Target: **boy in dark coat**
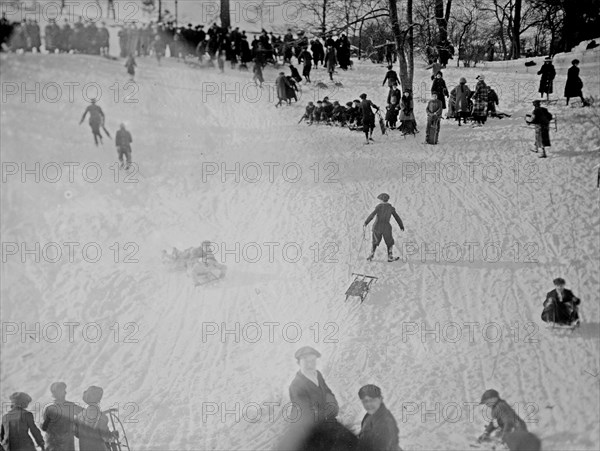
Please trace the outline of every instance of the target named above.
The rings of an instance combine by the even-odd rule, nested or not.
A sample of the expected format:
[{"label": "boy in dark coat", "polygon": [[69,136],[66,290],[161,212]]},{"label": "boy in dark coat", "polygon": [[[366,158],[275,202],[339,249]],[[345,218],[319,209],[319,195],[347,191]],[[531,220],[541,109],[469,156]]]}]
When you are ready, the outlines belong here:
[{"label": "boy in dark coat", "polygon": [[373,107],[379,112],[379,107],[369,100],[367,98],[367,94],[360,94],[361,101],[360,105],[362,116],[363,131],[365,134],[366,140],[366,144],[369,144],[369,140],[373,141],[372,135],[375,128],[375,115],[372,110]]},{"label": "boy in dark coat", "polygon": [[540,318],[545,322],[552,322],[557,324],[574,325],[579,323],[578,306],[581,301],[569,290],[564,288],[566,284],[565,280],[561,278],[557,278],[553,281],[555,289],[547,293],[546,298],[543,304],[544,309]]},{"label": "boy in dark coat", "polygon": [[[132,151],[131,149],[132,137],[130,132],[126,129],[125,124],[121,123],[120,128],[116,133],[115,142],[117,149],[119,162],[121,163],[121,167],[127,170],[130,166],[132,161],[131,156]],[[125,162],[123,161],[125,156]]]},{"label": "boy in dark coat", "polygon": [[[325,382],[322,373],[316,369],[317,359],[322,356],[318,351],[309,346],[301,347],[294,355],[300,368],[291,384],[289,388],[290,399],[295,409],[299,409],[299,423],[309,427],[316,423],[327,422],[334,422],[339,410],[337,402],[333,393]],[[296,419],[297,415],[291,415]]]},{"label": "boy in dark coat", "polygon": [[311,83],[310,76],[311,71],[312,67],[312,56],[308,49],[306,49],[300,54],[299,58],[299,62],[304,64],[303,65],[303,74],[302,74],[305,78],[306,83]]},{"label": "boy in dark coat", "polygon": [[372,249],[371,253],[367,259],[369,262],[373,259],[376,249],[383,238],[386,244],[388,252],[388,262],[392,262],[398,260],[393,255],[393,250],[394,240],[392,234],[392,228],[390,222],[392,215],[403,232],[405,230],[401,219],[392,205],[388,203],[389,199],[389,194],[383,193],[377,197],[381,202],[367,218],[363,227],[366,228],[371,221],[376,217],[372,230]]},{"label": "boy in dark coat", "polygon": [[552,114],[545,108],[541,106],[541,102],[538,100],[533,101],[534,109],[531,115],[531,119],[527,122],[535,125],[536,132],[535,139],[535,152],[537,153],[539,148],[543,149],[540,158],[547,158],[545,147],[550,147],[549,126],[550,121],[552,118]]},{"label": "boy in dark coat", "polygon": [[83,122],[88,112],[90,116],[89,120],[89,124],[92,130],[93,135],[96,147],[98,144],[98,138],[102,144],[102,137],[100,133],[100,127],[104,125],[105,116],[101,108],[97,105],[95,99],[91,99],[91,104],[86,109],[80,121],[80,125]]},{"label": "boy in dark coat", "polygon": [[437,99],[442,103],[442,109],[446,109],[446,100],[445,98],[449,95],[447,87],[444,78],[443,80],[443,75],[442,71],[438,71],[433,81],[431,89],[431,93],[435,93],[437,95]]},{"label": "boy in dark coat", "polygon": [[30,412],[26,410],[32,399],[27,393],[19,392],[15,392],[10,396],[11,406],[11,410],[3,416],[0,428],[0,445],[7,451],[36,451],[35,446],[29,434],[32,434],[38,446],[43,450],[45,444],[41,432],[35,424],[34,415]]},{"label": "boy in dark coat", "polygon": [[369,451],[373,450],[382,451],[400,451],[398,439],[399,430],[395,419],[392,414],[384,404],[380,388],[374,385],[365,385],[359,390],[358,394],[367,412],[361,423],[361,431],[359,437],[358,451]]},{"label": "boy in dark coat", "polygon": [[545,93],[547,95],[547,99],[549,100],[549,96],[553,91],[553,81],[556,75],[555,69],[552,63],[552,58],[548,57],[544,59],[544,63],[540,69],[536,74],[541,75],[541,77],[538,91],[541,95],[542,98]]},{"label": "boy in dark coat", "polygon": [[[525,423],[510,406],[506,401],[500,398],[499,393],[495,390],[491,389],[485,391],[481,399],[480,405],[484,404],[491,409],[491,414],[492,420],[487,426],[484,433],[479,437],[478,442],[489,441],[492,432],[497,431],[497,435],[500,440],[504,441],[506,435],[515,432],[522,431],[526,432],[527,428]],[[493,423],[497,421],[497,426]]]},{"label": "boy in dark coat", "polygon": [[66,384],[63,382],[56,382],[51,385],[50,390],[54,398],[54,402],[46,407],[43,414],[43,421],[41,425],[41,430],[46,432],[46,444],[45,451],[75,451],[73,428],[75,416],[79,414],[83,409],[74,403],[66,400]]},{"label": "boy in dark coat", "polygon": [[478,80],[475,89],[475,91],[472,97],[473,101],[473,110],[472,115],[475,122],[474,126],[482,126],[486,122],[487,116],[488,97],[489,91],[489,87],[486,85],[484,75],[479,75],[476,79]]},{"label": "boy in dark coat", "polygon": [[393,66],[392,65],[388,65],[388,70],[383,81],[382,86],[384,86],[387,82],[389,87],[392,88],[396,83],[396,85],[400,83],[397,73],[393,70]]}]

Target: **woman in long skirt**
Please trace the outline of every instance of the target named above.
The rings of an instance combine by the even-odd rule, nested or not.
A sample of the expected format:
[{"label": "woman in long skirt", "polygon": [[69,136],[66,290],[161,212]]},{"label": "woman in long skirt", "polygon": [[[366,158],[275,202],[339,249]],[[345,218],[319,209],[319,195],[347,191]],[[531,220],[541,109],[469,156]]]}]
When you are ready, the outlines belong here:
[{"label": "woman in long skirt", "polygon": [[400,119],[401,123],[399,129],[403,136],[410,134],[414,134],[418,133],[418,132],[414,115],[414,106],[411,92],[409,89],[405,89],[400,103]]}]

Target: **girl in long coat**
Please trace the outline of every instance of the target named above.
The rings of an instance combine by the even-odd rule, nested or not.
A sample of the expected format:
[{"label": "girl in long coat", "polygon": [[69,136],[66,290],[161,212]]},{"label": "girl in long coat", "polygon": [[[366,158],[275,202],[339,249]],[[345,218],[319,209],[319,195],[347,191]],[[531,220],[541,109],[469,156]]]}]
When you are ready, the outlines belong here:
[{"label": "girl in long coat", "polygon": [[459,85],[453,90],[455,99],[455,112],[459,127],[461,124],[461,118],[466,124],[466,118],[470,116],[470,106],[469,101],[472,95],[472,92],[466,84],[466,79],[462,76],[459,81]]},{"label": "girl in long coat", "polygon": [[442,103],[442,109],[446,109],[446,97],[448,96],[448,92],[446,84],[441,71],[438,71],[434,78],[433,83],[431,89],[431,93],[435,93],[437,95],[437,99]]},{"label": "girl in long coat", "polygon": [[473,97],[473,110],[472,114],[474,119],[479,126],[481,126],[486,122],[487,116],[488,97],[489,93],[489,87],[485,84],[484,77],[480,75],[477,77],[478,79]]},{"label": "girl in long coat", "polygon": [[418,133],[418,132],[414,115],[414,105],[410,89],[405,89],[402,97],[400,103],[400,118],[401,123],[399,129],[403,136],[409,134],[414,134]]},{"label": "girl in long coat", "polygon": [[549,94],[553,93],[553,81],[556,75],[555,69],[551,61],[553,61],[548,56],[540,69],[536,74],[541,75],[541,77],[538,91],[541,95],[542,98],[545,93],[549,100]]},{"label": "girl in long coat", "polygon": [[438,99],[436,93],[432,93],[432,98],[429,102],[426,109],[427,117],[426,142],[428,144],[437,144],[439,135],[440,125],[440,121],[442,113],[442,102]]},{"label": "girl in long coat", "polygon": [[329,75],[331,80],[333,81],[333,75],[337,63],[335,50],[333,46],[329,47],[325,58]]},{"label": "girl in long coat", "polygon": [[567,80],[565,85],[564,94],[566,98],[566,103],[568,106],[570,97],[580,97],[582,102],[582,106],[587,106],[587,103],[583,97],[582,92],[583,85],[582,81],[579,76],[580,69],[578,68],[579,62],[578,58],[572,61],[572,66],[568,69],[567,76]]}]

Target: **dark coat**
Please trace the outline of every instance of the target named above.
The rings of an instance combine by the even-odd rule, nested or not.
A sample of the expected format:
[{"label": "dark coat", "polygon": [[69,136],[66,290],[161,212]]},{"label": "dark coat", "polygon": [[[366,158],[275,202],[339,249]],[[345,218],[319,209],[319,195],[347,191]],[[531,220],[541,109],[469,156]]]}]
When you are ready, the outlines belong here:
[{"label": "dark coat", "polygon": [[332,72],[334,71],[337,64],[337,62],[336,53],[334,48],[332,48],[328,50],[325,58],[328,71],[328,72]]},{"label": "dark coat", "polygon": [[46,451],[75,451],[73,429],[75,416],[79,414],[83,409],[79,406],[69,401],[63,402],[56,402],[46,407],[43,414],[43,421],[41,426],[41,430],[46,432]]},{"label": "dark coat", "polygon": [[[393,88],[389,90],[389,91],[387,99],[387,103],[396,106],[394,107],[398,107],[401,99],[401,93],[399,89],[398,88],[394,89]],[[396,98],[394,103],[393,100],[392,102],[394,96]]]},{"label": "dark coat", "polygon": [[486,116],[487,114],[489,88],[484,82],[480,80],[477,84],[473,96],[473,116]]},{"label": "dark coat", "polygon": [[44,446],[44,441],[41,432],[35,424],[33,413],[19,407],[15,407],[2,417],[2,421],[0,429],[0,444],[4,447],[5,451],[36,451],[35,446],[29,434],[31,432],[38,446]]},{"label": "dark coat", "polygon": [[401,219],[392,205],[386,202],[382,202],[376,206],[373,212],[369,215],[365,221],[365,226],[368,225],[376,216],[375,222],[373,226],[373,231],[382,233],[391,230],[391,226],[390,222],[392,215],[396,221],[401,229],[405,229],[401,220]]},{"label": "dark coat", "polygon": [[575,296],[570,290],[564,289],[562,298],[562,302],[556,289],[555,289],[547,293],[546,298],[543,305],[544,309],[541,317],[544,322],[554,322],[560,324],[566,324],[578,318],[576,306],[580,305],[580,299]]},{"label": "dark coat", "polygon": [[400,102],[400,118],[398,118],[402,121],[409,120],[415,120],[414,113],[414,106],[413,101],[411,97],[407,97],[403,95]]},{"label": "dark coat", "polygon": [[120,129],[116,132],[115,141],[115,143],[117,147],[121,148],[129,148],[131,143],[132,143],[132,137],[129,131]]},{"label": "dark coat", "polygon": [[472,95],[472,92],[466,84],[459,84],[455,89],[455,112],[469,112],[469,100]]},{"label": "dark coat", "polygon": [[99,106],[95,104],[90,104],[86,109],[81,119],[82,123],[86,116],[89,112],[89,124],[95,124],[99,125],[104,123],[104,118],[105,118],[104,114],[102,110]]},{"label": "dark coat", "polygon": [[544,63],[540,69],[536,74],[541,75],[541,77],[538,92],[544,94],[546,93],[551,94],[553,91],[553,81],[556,75],[555,67],[550,63]]},{"label": "dark coat", "polygon": [[372,415],[366,414],[362,421],[358,447],[359,451],[400,451],[398,437],[399,431],[396,420],[386,406],[382,403],[378,410]]},{"label": "dark coat", "polygon": [[332,419],[337,416],[337,402],[333,405],[334,394],[327,385],[321,373],[317,370],[318,386],[304,375],[301,371],[298,371],[289,388],[290,398],[294,406],[301,409],[300,423],[319,422]]},{"label": "dark coat", "polygon": [[384,79],[382,86],[385,85],[386,81],[388,82],[388,86],[391,87],[394,83],[398,83],[399,85],[399,79],[397,73],[393,70],[388,70]]},{"label": "dark coat", "polygon": [[284,76],[278,76],[275,82],[277,93],[278,98],[283,100],[287,100],[288,99],[287,94],[287,89],[291,87],[287,78],[283,75]]},{"label": "dark coat", "polygon": [[582,81],[579,76],[580,69],[574,65],[568,69],[567,78],[564,91],[564,96],[569,98],[574,97],[578,97],[582,96],[582,91],[583,85]]},{"label": "dark coat", "polygon": [[436,77],[433,82],[431,89],[431,93],[437,94],[437,98],[442,104],[442,109],[446,109],[446,96],[448,96],[448,92],[446,84],[444,79]]},{"label": "dark coat", "polygon": [[[489,434],[493,431],[499,428],[501,431],[500,438],[503,438],[505,434],[517,431],[528,431],[525,423],[505,400],[499,399],[496,404],[492,407],[491,412],[492,420],[487,426],[485,431]],[[494,420],[497,422],[498,426],[494,426]]]},{"label": "dark coat", "polygon": [[107,449],[105,443],[112,435],[108,428],[108,418],[105,414],[97,412],[96,407],[88,407],[76,416],[74,431],[75,436],[79,439],[79,451],[103,451]]}]

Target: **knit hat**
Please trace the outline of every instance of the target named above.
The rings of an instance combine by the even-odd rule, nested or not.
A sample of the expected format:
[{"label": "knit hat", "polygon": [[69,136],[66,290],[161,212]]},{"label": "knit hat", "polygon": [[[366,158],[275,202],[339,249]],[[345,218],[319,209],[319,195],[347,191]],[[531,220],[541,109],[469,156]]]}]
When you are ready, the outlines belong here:
[{"label": "knit hat", "polygon": [[480,403],[480,404],[484,404],[488,399],[495,398],[499,398],[499,394],[496,390],[492,389],[488,389],[490,390],[486,390],[482,396]]},{"label": "knit hat", "polygon": [[484,75],[479,75],[475,78],[478,80],[480,80],[484,81],[485,79]]},{"label": "knit hat", "polygon": [[381,194],[377,196],[377,199],[381,200],[385,202],[387,202],[389,200],[390,196],[386,193],[381,193]]},{"label": "knit hat", "polygon": [[375,385],[369,384],[360,388],[358,395],[360,399],[363,399],[368,396],[368,397],[373,398],[382,398],[381,389]]},{"label": "knit hat", "polygon": [[32,399],[27,393],[21,392],[15,392],[9,398],[12,404],[16,407],[26,408],[32,400]]},{"label": "knit hat", "polygon": [[459,82],[460,83],[466,83],[466,78],[464,77],[460,77]]},{"label": "knit hat", "polygon": [[97,404],[101,401],[103,394],[103,388],[95,386],[91,386],[86,390],[84,391],[83,396],[83,401],[87,404]]}]

